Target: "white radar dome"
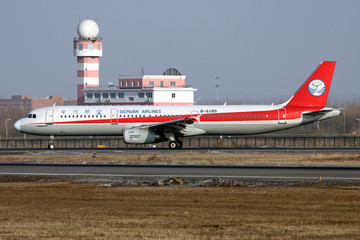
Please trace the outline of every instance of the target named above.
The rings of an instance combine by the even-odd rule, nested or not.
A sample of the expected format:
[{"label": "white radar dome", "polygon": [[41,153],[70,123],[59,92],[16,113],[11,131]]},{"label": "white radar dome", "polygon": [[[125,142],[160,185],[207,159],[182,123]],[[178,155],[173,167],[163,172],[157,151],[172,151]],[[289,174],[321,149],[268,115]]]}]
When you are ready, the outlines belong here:
[{"label": "white radar dome", "polygon": [[88,19],[84,20],[78,25],[77,31],[80,38],[83,38],[88,39],[95,38],[97,37],[99,32],[99,28],[96,22],[92,20]]}]

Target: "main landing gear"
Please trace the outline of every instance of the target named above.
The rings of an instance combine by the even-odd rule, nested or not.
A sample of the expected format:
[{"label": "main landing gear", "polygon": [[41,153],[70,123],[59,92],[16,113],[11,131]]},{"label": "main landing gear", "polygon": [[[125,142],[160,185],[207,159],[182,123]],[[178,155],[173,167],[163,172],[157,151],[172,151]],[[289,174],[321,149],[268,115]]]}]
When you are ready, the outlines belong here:
[{"label": "main landing gear", "polygon": [[171,140],[169,143],[169,148],[173,150],[177,149],[181,149],[183,146],[183,145],[182,141],[178,140]]},{"label": "main landing gear", "polygon": [[50,139],[48,145],[48,149],[51,150],[55,149],[55,147],[54,142],[53,142],[55,138],[53,137],[55,136],[50,136]]}]

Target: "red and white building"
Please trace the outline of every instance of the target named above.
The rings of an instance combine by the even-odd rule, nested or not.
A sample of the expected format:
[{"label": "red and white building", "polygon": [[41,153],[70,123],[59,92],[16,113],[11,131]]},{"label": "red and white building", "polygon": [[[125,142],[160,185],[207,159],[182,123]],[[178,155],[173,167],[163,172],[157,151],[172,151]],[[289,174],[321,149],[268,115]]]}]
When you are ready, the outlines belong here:
[{"label": "red and white building", "polygon": [[102,38],[98,38],[99,28],[97,23],[88,18],[80,23],[77,30],[79,37],[74,38],[74,54],[77,58],[77,77],[78,81],[77,88],[77,105],[84,105],[108,104],[115,105],[194,105],[194,93],[197,89],[185,85],[186,76],[181,74],[178,70],[171,68],[167,70],[161,75],[123,75],[119,76],[119,83],[118,87],[113,84],[105,87],[99,85],[99,57],[102,57],[103,45]]},{"label": "red and white building", "polygon": [[164,75],[123,75],[119,76],[119,86],[110,85],[106,87],[89,87],[84,90],[85,94],[85,104],[88,105],[104,104],[115,105],[194,105],[194,93],[198,90],[185,84],[186,76],[181,74],[178,70],[171,68],[162,73]]},{"label": "red and white building", "polygon": [[79,37],[74,37],[74,54],[77,58],[77,76],[78,80],[77,89],[77,99],[78,105],[84,105],[84,92],[85,88],[90,87],[99,87],[99,59],[102,55],[103,44],[102,39],[98,37],[99,29],[97,23],[89,19],[86,19],[79,24],[77,29]]}]

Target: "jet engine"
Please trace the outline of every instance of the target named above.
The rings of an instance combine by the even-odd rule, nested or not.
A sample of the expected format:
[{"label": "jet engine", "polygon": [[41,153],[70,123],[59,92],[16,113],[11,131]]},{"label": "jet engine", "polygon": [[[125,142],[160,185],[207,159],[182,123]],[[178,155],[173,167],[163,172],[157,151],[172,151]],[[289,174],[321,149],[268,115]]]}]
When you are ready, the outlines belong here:
[{"label": "jet engine", "polygon": [[168,140],[165,137],[160,134],[157,133],[151,129],[145,128],[135,128],[137,127],[133,128],[125,129],[123,134],[124,136],[124,142],[127,143],[136,144],[155,143]]}]

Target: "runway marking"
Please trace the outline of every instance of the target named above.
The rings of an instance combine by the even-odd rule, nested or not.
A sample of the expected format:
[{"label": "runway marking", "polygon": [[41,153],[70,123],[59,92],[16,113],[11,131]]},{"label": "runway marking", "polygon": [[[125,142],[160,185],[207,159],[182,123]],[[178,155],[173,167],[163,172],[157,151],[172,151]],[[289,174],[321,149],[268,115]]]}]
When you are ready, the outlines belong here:
[{"label": "runway marking", "polygon": [[[240,179],[240,178],[244,179],[248,178],[255,179],[313,179],[318,181],[319,177],[305,177],[271,176],[231,176],[203,175],[136,175],[114,174],[70,174],[64,173],[66,174],[60,173],[0,173],[0,175],[17,175],[40,176],[77,176],[100,177],[166,177],[170,178],[173,177],[196,178],[235,178]],[[336,177],[335,177],[321,177],[323,181],[324,180],[360,180],[360,176],[359,178]]]}]

